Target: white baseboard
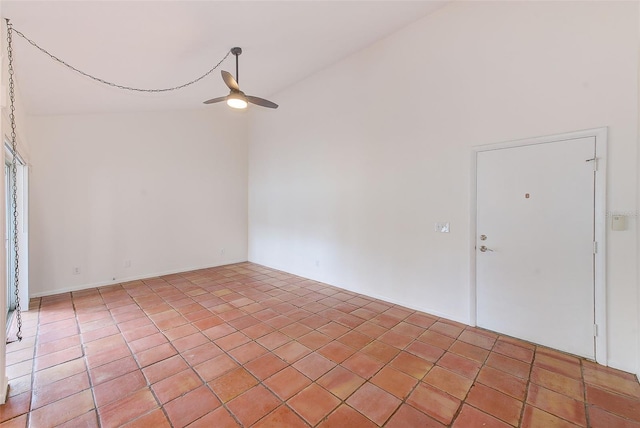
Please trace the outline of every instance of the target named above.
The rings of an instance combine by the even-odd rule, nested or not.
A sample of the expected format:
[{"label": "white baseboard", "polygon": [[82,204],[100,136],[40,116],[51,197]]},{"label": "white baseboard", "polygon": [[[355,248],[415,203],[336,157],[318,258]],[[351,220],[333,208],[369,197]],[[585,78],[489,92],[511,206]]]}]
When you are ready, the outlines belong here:
[{"label": "white baseboard", "polygon": [[0,383],[0,404],[5,404],[6,400],[8,396],[8,391],[9,387],[8,383],[8,379],[6,376],[2,376],[2,380]]},{"label": "white baseboard", "polygon": [[229,260],[222,264],[213,265],[197,266],[180,268],[167,271],[144,274],[112,280],[104,281],[57,289],[53,291],[48,291],[32,293],[29,298],[35,298],[89,289],[112,285],[139,280],[174,274],[183,273],[196,270],[205,269],[240,263],[248,261],[245,259],[240,259],[238,260]]},{"label": "white baseboard", "polygon": [[385,296],[367,292],[359,289],[346,287],[342,285],[334,284],[315,275],[303,272],[292,272],[284,267],[270,265],[251,260],[250,257],[249,262],[264,266],[273,269],[278,270],[332,286],[363,295],[369,297],[405,307],[409,309],[416,310],[436,317],[443,318],[461,323],[466,325],[470,325],[470,319],[465,319],[446,313],[441,312],[430,308],[413,305],[413,304],[396,300]]}]

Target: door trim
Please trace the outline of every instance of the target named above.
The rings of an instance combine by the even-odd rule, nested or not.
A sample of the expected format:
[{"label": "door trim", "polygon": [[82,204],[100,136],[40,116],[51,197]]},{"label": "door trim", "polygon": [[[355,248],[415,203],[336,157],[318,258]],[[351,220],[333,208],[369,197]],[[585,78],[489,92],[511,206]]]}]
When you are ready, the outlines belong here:
[{"label": "door trim", "polygon": [[470,300],[469,317],[470,325],[477,326],[477,320],[476,247],[477,223],[477,156],[478,152],[556,142],[566,140],[590,137],[594,137],[595,141],[597,164],[597,171],[595,175],[594,210],[594,234],[597,244],[597,250],[594,260],[594,317],[597,328],[597,334],[595,338],[595,354],[596,362],[603,365],[607,365],[607,327],[606,304],[606,190],[607,142],[608,127],[603,127],[553,135],[476,146],[472,147],[471,159],[470,208],[470,235],[469,239],[470,275]]}]

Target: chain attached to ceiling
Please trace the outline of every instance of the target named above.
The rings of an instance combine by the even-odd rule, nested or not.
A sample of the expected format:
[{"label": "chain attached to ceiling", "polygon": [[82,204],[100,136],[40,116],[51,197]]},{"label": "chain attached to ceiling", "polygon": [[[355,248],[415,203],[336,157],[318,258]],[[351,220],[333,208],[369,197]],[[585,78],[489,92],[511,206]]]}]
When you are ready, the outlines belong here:
[{"label": "chain attached to ceiling", "polygon": [[15,287],[15,310],[17,325],[17,340],[22,341],[22,321],[19,291],[19,242],[17,188],[17,161],[18,155],[15,110],[15,85],[13,61],[13,33],[17,34],[33,46],[60,64],[81,75],[103,84],[124,90],[139,92],[156,93],[179,90],[196,83],[203,79],[217,69],[231,53],[230,51],[214,66],[200,77],[183,84],[174,87],[153,89],[145,88],[138,88],[114,83],[87,73],[71,65],[52,54],[19,31],[15,29],[9,19],[5,18],[7,27],[7,34],[8,70],[10,109],[9,116],[11,127],[11,148],[12,154],[11,177],[12,182],[11,191],[12,224],[13,258],[13,279]]},{"label": "chain attached to ceiling", "polygon": [[13,278],[15,287],[14,291],[15,295],[15,313],[17,320],[17,340],[22,341],[22,321],[19,290],[19,248],[18,225],[17,186],[17,166],[18,150],[17,152],[15,109],[15,89],[13,60],[12,37],[12,26],[7,18],[7,39],[8,61],[9,94],[10,102],[10,109],[9,116],[11,127],[11,146],[12,154],[11,177],[12,181],[11,192],[11,202],[13,221],[13,234],[14,266]]},{"label": "chain attached to ceiling", "polygon": [[9,32],[13,31],[14,32],[40,51],[48,56],[53,60],[73,71],[81,75],[103,84],[124,90],[137,92],[158,93],[179,90],[196,83],[203,79],[219,67],[227,58],[231,53],[230,49],[223,58],[214,66],[205,73],[199,77],[186,83],[177,86],[166,88],[160,88],[156,89],[152,88],[138,88],[114,83],[87,73],[67,63],[40,46],[17,29],[13,28],[8,19],[6,19]]}]

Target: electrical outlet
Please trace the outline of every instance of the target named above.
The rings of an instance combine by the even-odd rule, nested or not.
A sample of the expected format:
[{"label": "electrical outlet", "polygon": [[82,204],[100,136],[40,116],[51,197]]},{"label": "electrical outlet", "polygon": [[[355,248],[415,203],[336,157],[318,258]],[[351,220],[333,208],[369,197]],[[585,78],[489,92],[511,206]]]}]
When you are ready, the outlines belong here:
[{"label": "electrical outlet", "polygon": [[225,248],[221,248],[220,251],[220,256],[223,257],[225,256]]},{"label": "electrical outlet", "polygon": [[439,222],[435,223],[435,230],[436,232],[445,233],[449,233],[450,231],[449,222]]},{"label": "electrical outlet", "polygon": [[72,271],[73,275],[79,275],[80,273],[80,267],[76,267],[78,266],[74,267],[73,267]]},{"label": "electrical outlet", "polygon": [[124,268],[130,268],[131,266],[131,260],[125,260],[124,263]]}]

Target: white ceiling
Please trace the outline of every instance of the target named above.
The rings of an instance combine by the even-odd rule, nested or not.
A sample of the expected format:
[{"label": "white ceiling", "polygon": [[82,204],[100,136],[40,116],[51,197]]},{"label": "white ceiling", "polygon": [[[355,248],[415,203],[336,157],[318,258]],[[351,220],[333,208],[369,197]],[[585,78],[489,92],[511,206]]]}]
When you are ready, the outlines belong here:
[{"label": "white ceiling", "polygon": [[[235,45],[244,48],[240,60],[240,87],[248,94],[271,99],[277,103],[277,92],[363,48],[442,6],[446,1],[182,1],[48,1],[3,0],[0,4],[2,18],[9,18],[15,28],[56,56],[81,70],[106,80],[129,86],[148,88],[172,87],[193,80],[211,68]],[[218,70],[199,82],[183,90],[160,94],[135,93],[105,86],[79,75],[56,63],[15,34],[14,49],[16,78],[20,95],[29,114],[55,114],[200,108],[217,108],[201,104],[204,100],[228,94]],[[234,57],[230,55],[220,68],[235,73]]]}]

